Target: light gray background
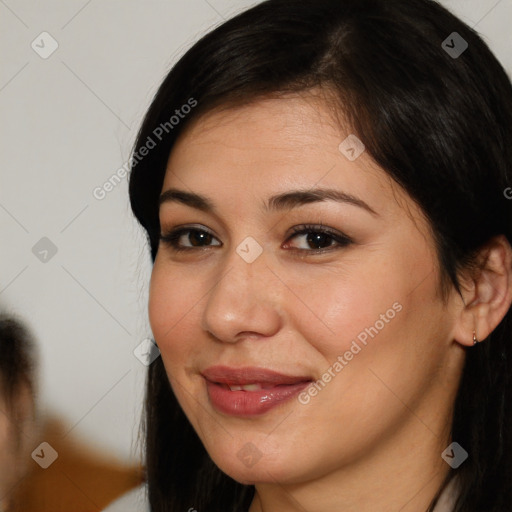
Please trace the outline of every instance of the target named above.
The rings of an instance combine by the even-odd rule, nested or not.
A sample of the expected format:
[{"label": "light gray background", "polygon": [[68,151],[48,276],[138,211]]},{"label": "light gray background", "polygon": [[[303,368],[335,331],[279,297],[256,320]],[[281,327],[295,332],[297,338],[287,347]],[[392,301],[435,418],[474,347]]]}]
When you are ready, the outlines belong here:
[{"label": "light gray background", "polygon": [[[126,463],[138,457],[135,440],[139,424],[146,367],[134,357],[133,351],[150,333],[146,310],[150,262],[142,233],[132,219],[128,202],[126,178],[102,200],[95,199],[92,191],[111,177],[127,160],[143,114],[166,71],[199,36],[240,10],[259,2],[247,0],[72,0],[68,1],[0,0],[0,107],[1,111],[0,138],[0,307],[26,318],[40,345],[40,408],[42,413],[56,413],[67,421],[68,431]],[[512,0],[448,0],[441,2],[481,33],[508,71],[512,75]],[[58,48],[48,59],[42,59],[30,46],[44,30],[58,42]],[[43,237],[48,237],[57,248],[57,253],[45,263],[36,258],[31,249]]]}]

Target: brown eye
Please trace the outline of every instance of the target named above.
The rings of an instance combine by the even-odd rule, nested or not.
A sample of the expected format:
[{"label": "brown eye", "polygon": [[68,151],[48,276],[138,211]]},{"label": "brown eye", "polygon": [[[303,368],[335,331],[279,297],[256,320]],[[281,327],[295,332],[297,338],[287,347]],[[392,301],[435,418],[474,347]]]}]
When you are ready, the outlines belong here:
[{"label": "brown eye", "polygon": [[211,244],[216,238],[209,232],[205,230],[192,228],[181,228],[161,235],[160,240],[165,244],[169,246],[174,250],[178,251],[183,250],[192,250],[196,248],[202,248],[212,246],[221,246],[220,242]]},{"label": "brown eye", "polygon": [[196,230],[190,230],[187,234],[183,235],[187,240],[187,236],[192,246],[202,246],[203,244],[208,245],[214,237],[209,233]]},{"label": "brown eye", "polygon": [[[297,239],[301,240],[300,247],[295,247],[295,249],[302,251],[308,251],[312,252],[317,251],[323,251],[327,249],[344,247],[352,243],[351,239],[345,235],[319,226],[305,225],[307,226],[300,226],[293,229],[294,233],[288,240]],[[286,246],[291,246],[287,241]]]}]

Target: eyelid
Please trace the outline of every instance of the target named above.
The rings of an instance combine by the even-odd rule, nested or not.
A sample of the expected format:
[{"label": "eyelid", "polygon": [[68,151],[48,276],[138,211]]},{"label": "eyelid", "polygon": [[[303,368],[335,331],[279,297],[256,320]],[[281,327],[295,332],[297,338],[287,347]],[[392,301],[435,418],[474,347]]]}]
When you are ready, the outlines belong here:
[{"label": "eyelid", "polygon": [[290,229],[291,232],[289,236],[311,232],[319,232],[331,235],[345,238],[349,239],[351,238],[339,231],[329,227],[320,222],[316,224],[305,224],[294,226]]},{"label": "eyelid", "polygon": [[166,230],[164,226],[160,226],[162,231],[161,236],[165,236],[167,234],[171,234],[180,231],[188,231],[186,230],[194,231],[192,230],[202,231],[206,232],[211,235],[217,237],[217,236],[213,231],[202,224],[180,224],[167,229]]}]

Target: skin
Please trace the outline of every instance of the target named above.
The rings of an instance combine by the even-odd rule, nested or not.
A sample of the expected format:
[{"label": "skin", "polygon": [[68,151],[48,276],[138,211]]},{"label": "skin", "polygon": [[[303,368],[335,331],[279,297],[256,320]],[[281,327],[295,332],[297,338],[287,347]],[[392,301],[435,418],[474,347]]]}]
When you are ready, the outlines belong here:
[{"label": "skin", "polygon": [[[14,412],[7,405],[3,391],[0,387],[0,511],[10,510],[12,494],[18,483],[24,476],[28,467],[29,455],[29,448],[33,442],[36,430],[33,415],[33,397],[28,387],[23,383],[17,391],[13,400],[18,418],[16,420]],[[19,431],[21,435],[21,445],[17,446],[15,436]]]},{"label": "skin", "polygon": [[11,426],[4,398],[0,398],[0,511],[7,510],[8,498],[7,494],[13,484],[9,469],[13,466],[15,458],[11,446],[12,445],[11,438]]},{"label": "skin", "polygon": [[[161,242],[151,277],[149,309],[150,323],[170,381],[179,402],[217,466],[237,481],[256,485],[256,494],[249,512],[320,510],[342,512],[415,512],[426,509],[450,468],[440,456],[450,442],[451,413],[467,347],[471,347],[474,328],[481,340],[500,322],[511,303],[510,246],[501,238],[489,250],[491,265],[486,281],[466,280],[463,299],[454,290],[444,302],[439,293],[440,273],[429,224],[415,203],[365,152],[352,163],[337,148],[352,131],[333,120],[323,95],[313,92],[307,95],[260,100],[247,106],[211,112],[188,126],[170,155],[162,192],[172,188],[207,196],[216,212],[205,212],[180,202],[164,202],[159,209],[163,233],[184,225],[211,231],[214,237],[203,239],[185,234],[178,241],[193,250],[180,252]],[[294,398],[257,417],[241,418],[220,413],[210,404],[201,371],[212,365],[257,366],[292,375],[305,375],[317,380],[347,351],[358,334],[373,325],[397,302],[403,307],[305,406]],[[275,212],[266,211],[262,206],[269,197],[293,189],[331,188],[351,194],[368,204],[377,214],[351,204],[325,200]],[[291,227],[320,223],[351,238],[354,242],[342,247],[330,238],[323,242],[324,252],[304,235],[293,235]],[[253,237],[264,251],[253,263],[246,263],[235,250],[247,236]],[[257,449],[260,459],[249,468],[236,454],[251,442]]]}]

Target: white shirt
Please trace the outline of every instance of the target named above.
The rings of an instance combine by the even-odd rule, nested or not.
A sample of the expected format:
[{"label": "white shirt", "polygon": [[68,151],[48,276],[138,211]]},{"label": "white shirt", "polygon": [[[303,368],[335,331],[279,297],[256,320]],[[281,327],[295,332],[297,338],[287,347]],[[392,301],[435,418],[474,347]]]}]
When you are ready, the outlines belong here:
[{"label": "white shirt", "polygon": [[441,495],[433,511],[434,512],[453,512],[454,507],[458,494],[456,487],[457,478],[452,478],[450,482]]},{"label": "white shirt", "polygon": [[108,506],[103,512],[150,512],[149,502],[148,502],[146,485],[142,483],[142,485],[130,491]]}]

